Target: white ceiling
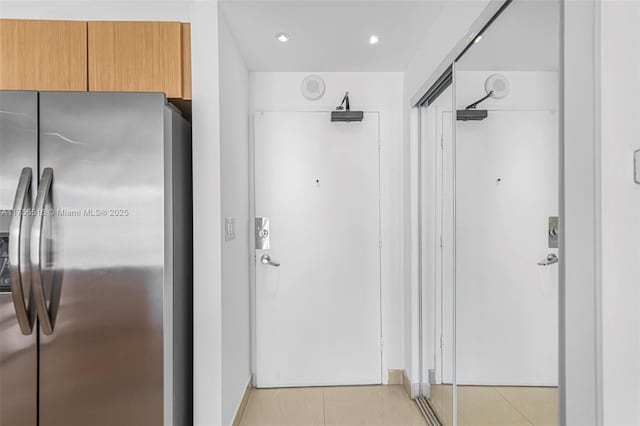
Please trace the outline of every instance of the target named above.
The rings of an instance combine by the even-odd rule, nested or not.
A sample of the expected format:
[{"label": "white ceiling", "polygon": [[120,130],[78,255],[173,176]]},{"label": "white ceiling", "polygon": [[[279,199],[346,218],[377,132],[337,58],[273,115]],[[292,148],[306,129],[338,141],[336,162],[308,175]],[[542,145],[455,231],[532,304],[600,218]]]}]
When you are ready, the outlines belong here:
[{"label": "white ceiling", "polygon": [[[227,0],[220,3],[222,13],[228,24],[250,69],[256,71],[404,71],[413,58],[432,24],[439,15],[447,0],[396,1],[327,1],[302,0],[290,1],[259,1]],[[276,32],[288,32],[292,39],[287,43],[278,42],[275,38]],[[372,47],[367,40],[372,33],[380,36],[380,42]]]}]

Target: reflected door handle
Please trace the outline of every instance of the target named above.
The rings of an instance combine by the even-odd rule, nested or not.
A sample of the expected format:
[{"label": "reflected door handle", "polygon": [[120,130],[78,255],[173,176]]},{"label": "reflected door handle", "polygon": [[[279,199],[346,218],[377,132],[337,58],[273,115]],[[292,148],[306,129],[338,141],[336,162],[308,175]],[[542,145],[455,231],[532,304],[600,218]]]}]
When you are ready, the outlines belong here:
[{"label": "reflected door handle", "polygon": [[280,266],[280,263],[275,262],[271,260],[270,256],[267,254],[265,254],[261,256],[261,262],[262,264],[271,266],[278,267]]},{"label": "reflected door handle", "polygon": [[559,262],[559,259],[557,255],[552,253],[552,254],[547,255],[547,257],[536,264],[540,266],[547,266],[555,264]]}]

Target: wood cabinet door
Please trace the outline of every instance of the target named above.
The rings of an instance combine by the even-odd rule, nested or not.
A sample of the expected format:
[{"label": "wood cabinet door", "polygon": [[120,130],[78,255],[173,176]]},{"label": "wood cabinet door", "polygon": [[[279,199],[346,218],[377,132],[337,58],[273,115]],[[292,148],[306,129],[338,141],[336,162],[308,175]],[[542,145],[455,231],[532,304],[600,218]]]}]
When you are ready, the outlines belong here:
[{"label": "wood cabinet door", "polygon": [[7,90],[87,91],[87,23],[82,21],[48,21],[0,19],[0,89]]},{"label": "wood cabinet door", "polygon": [[182,25],[177,22],[88,22],[89,91],[164,92],[169,98],[181,98],[183,89],[182,66]]},{"label": "wood cabinet door", "polygon": [[192,84],[191,75],[192,71],[191,62],[191,25],[188,23],[182,23],[182,65],[183,91],[182,98],[186,100],[192,100]]}]

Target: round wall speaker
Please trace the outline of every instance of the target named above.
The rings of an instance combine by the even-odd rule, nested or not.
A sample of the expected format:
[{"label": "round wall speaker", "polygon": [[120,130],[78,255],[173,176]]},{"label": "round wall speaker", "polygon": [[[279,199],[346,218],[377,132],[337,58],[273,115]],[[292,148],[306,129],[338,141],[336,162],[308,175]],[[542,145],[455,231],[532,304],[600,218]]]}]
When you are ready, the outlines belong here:
[{"label": "round wall speaker", "polygon": [[505,97],[509,94],[510,90],[510,84],[508,79],[504,75],[495,73],[491,75],[486,79],[485,84],[485,90],[487,94],[491,92],[494,93],[490,96],[495,99],[501,99]]},{"label": "round wall speaker", "polygon": [[323,97],[326,88],[324,80],[320,77],[312,74],[304,78],[301,84],[301,91],[303,96],[307,99],[315,101]]}]

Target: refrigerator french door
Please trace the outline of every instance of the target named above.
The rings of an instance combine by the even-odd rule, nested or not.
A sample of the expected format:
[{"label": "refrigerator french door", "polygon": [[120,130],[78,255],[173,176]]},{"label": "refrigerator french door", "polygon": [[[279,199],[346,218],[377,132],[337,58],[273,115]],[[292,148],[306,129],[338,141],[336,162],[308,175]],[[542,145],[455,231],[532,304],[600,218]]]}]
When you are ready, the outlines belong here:
[{"label": "refrigerator french door", "polygon": [[38,426],[191,425],[191,211],[190,127],[166,101],[163,94],[64,92],[1,92],[0,99],[0,222],[2,274],[0,280],[0,426]]}]

